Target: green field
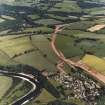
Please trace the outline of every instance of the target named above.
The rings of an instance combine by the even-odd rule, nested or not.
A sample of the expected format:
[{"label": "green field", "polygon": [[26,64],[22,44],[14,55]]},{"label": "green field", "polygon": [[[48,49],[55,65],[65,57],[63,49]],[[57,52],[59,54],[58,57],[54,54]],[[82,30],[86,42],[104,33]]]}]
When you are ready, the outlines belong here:
[{"label": "green field", "polygon": [[0,76],[0,84],[1,82],[0,91],[0,101],[1,99],[4,95],[5,95],[8,90],[12,85],[13,81],[12,78],[4,76]]},{"label": "green field", "polygon": [[[89,32],[87,29],[97,24],[105,24],[104,14],[105,8],[102,4],[97,4],[101,1],[99,0],[44,0],[40,1],[36,0],[15,0],[15,2],[7,2],[4,0],[5,5],[0,6],[0,62],[0,66],[6,67],[11,65],[22,64],[26,64],[38,69],[39,70],[45,70],[49,73],[55,73],[57,70],[56,66],[59,59],[57,57],[54,53],[52,49],[50,44],[51,38],[51,33],[53,32],[55,24],[68,24],[62,31],[57,34],[56,45],[58,49],[62,51],[67,58],[71,58],[75,60],[79,60],[83,58],[83,61],[101,73],[104,73],[105,63],[103,57],[105,57],[105,28],[96,32]],[[9,77],[0,76],[0,83],[4,83],[0,88],[0,105],[4,105],[4,103],[9,104],[14,100],[19,98],[28,92],[31,88],[30,84],[26,82],[16,78],[13,79]],[[27,105],[46,105],[51,102],[57,99],[51,95],[47,90],[43,89],[42,93],[37,98],[37,99],[32,101]],[[78,105],[85,105],[83,100],[74,98],[70,100],[66,100],[58,99],[64,102],[70,103],[72,102]],[[56,81],[48,79],[56,88],[61,85]],[[65,71],[69,72],[72,69],[69,67],[65,67]],[[93,55],[86,55],[90,53]],[[65,95],[67,92],[65,88]],[[102,3],[105,0],[101,0]]]},{"label": "green field", "polygon": [[[72,1],[66,0],[62,3],[59,3],[54,6],[54,7],[49,10],[50,11],[64,12],[67,12],[65,13],[70,12],[81,12],[81,8],[79,8],[79,7],[76,2],[77,1]],[[70,4],[71,4],[71,5],[70,6]]]},{"label": "green field", "polygon": [[[6,37],[2,37],[1,40],[4,40],[5,38],[5,41],[2,41],[0,44],[1,44],[1,48],[0,48],[2,52],[6,52],[1,55],[2,58],[4,58],[6,56],[9,58],[7,59],[8,58],[3,59],[4,61],[1,61],[1,64],[7,63],[5,62],[11,63],[9,62],[15,63],[15,62],[18,63],[28,64],[35,67],[36,68],[40,69],[41,70],[46,69],[47,71],[51,71],[56,70],[55,63],[56,65],[57,58],[53,52],[51,48],[49,40],[47,38],[50,36],[34,35],[36,36],[32,36],[32,38],[31,42],[28,36],[19,37],[15,37],[15,36],[10,38]],[[8,61],[6,60],[11,60],[10,61]]]}]

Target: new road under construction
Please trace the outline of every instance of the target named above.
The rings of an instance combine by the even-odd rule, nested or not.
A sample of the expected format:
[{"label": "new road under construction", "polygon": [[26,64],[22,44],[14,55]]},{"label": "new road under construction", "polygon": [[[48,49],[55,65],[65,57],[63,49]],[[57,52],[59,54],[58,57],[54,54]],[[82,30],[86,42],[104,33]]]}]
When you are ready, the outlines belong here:
[{"label": "new road under construction", "polygon": [[74,60],[68,59],[67,59],[61,51],[57,48],[55,42],[56,44],[56,37],[58,32],[62,31],[65,25],[68,25],[66,24],[62,25],[56,25],[53,33],[52,34],[51,46],[53,50],[58,57],[60,61],[57,66],[58,69],[60,73],[66,73],[63,68],[63,65],[66,64],[75,69],[78,68],[82,69],[83,71],[90,75],[95,79],[102,83],[103,84],[105,84],[105,76],[98,72],[93,68],[89,66],[83,62],[81,61],[83,60],[80,60],[76,62],[72,61]]}]

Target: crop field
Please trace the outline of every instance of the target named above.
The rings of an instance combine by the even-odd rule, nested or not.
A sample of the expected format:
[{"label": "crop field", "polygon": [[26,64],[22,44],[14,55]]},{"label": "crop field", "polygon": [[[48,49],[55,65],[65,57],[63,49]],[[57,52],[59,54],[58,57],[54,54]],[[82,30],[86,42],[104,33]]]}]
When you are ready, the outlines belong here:
[{"label": "crop field", "polygon": [[[81,8],[79,8],[79,7],[76,2],[77,1],[72,1],[66,0],[62,3],[59,3],[54,6],[54,7],[49,10],[50,12],[53,11],[57,12],[55,11],[60,12],[67,12],[65,13],[70,12],[81,12]],[[69,5],[70,4],[72,5]]]},{"label": "crop field", "polygon": [[23,38],[25,37],[21,38],[21,40],[18,38],[11,41],[12,40],[5,41],[7,42],[1,42],[1,46],[0,44],[2,50],[7,53],[10,57],[12,57],[16,54],[18,54],[22,53],[26,50],[29,50],[33,48],[31,45],[28,37]]},{"label": "crop field", "polygon": [[32,15],[29,15],[27,16],[33,20],[38,19],[41,17],[35,14]]},{"label": "crop field", "polygon": [[[57,99],[55,98],[45,90],[43,90],[42,94],[37,97],[37,99],[30,102],[25,105],[38,105],[36,104],[40,105],[48,103],[49,101],[53,101]],[[46,96],[46,97],[45,98],[45,96]]]},{"label": "crop field", "polygon": [[12,82],[12,78],[4,76],[0,76],[0,83],[2,83],[0,87],[0,101],[1,99],[4,95],[5,95],[8,90],[12,85],[13,81]]},{"label": "crop field", "polygon": [[6,52],[0,51],[0,57],[1,61],[0,59],[0,65],[2,65],[3,67],[3,65],[7,66],[8,65],[13,65],[18,64],[18,63],[12,60],[8,55],[9,54],[4,53]]},{"label": "crop field", "polygon": [[40,35],[36,35],[38,36],[32,36],[32,41],[31,42],[33,46],[34,47],[39,49],[41,54],[43,55],[47,55],[46,59],[48,59],[53,62],[56,62],[57,60],[57,58],[55,54],[54,54],[50,44],[50,42],[48,38],[52,37],[50,36],[52,35],[44,35],[46,36]]},{"label": "crop field", "polygon": [[[47,102],[52,101],[56,99],[56,98],[52,96],[52,95],[47,92],[49,91],[43,90],[42,94],[35,100],[38,100],[39,98],[40,102],[44,103],[42,102],[49,103]],[[47,97],[44,97],[45,96]]]},{"label": "crop field", "polygon": [[[22,36],[24,37],[18,36],[20,37],[15,36],[5,37],[0,38],[1,40],[1,43],[0,43],[2,55],[0,57],[4,58],[4,57],[6,58],[2,60],[4,61],[1,61],[1,64],[6,64],[7,62],[10,63],[10,61],[15,64],[15,63],[19,63],[28,64],[35,67],[36,68],[40,69],[41,70],[46,69],[47,71],[51,71],[55,70],[56,72],[56,66],[55,66],[57,59],[57,58],[53,52],[50,45],[50,41],[48,40],[49,36],[47,34],[46,36],[40,35],[34,35],[36,36],[32,36],[32,40],[30,40],[28,36]],[[5,41],[2,41],[3,40],[5,39]]]},{"label": "crop field", "polygon": [[[75,47],[75,44],[73,43],[75,43],[73,38],[66,36],[61,35],[57,37],[57,42],[56,43],[57,47],[67,56],[65,57],[68,57],[81,56],[83,52],[82,51],[80,48]],[[63,43],[62,44],[62,42],[63,42]],[[71,49],[73,50],[70,50]]]},{"label": "crop field", "polygon": [[53,29],[48,27],[39,27],[35,28],[25,28],[23,31],[23,32],[28,33],[30,32],[31,34],[32,32],[37,34],[40,33],[40,34],[43,33],[49,33],[53,32]]},{"label": "crop field", "polygon": [[104,14],[105,12],[104,8],[92,8],[94,9],[90,9],[89,11],[91,15],[95,15]]},{"label": "crop field", "polygon": [[[41,71],[45,70],[50,74],[55,74],[58,69],[56,67],[59,60],[52,49],[50,44],[51,40],[51,35],[54,31],[55,25],[62,24],[67,24],[61,32],[57,33],[56,45],[57,49],[58,49],[64,53],[65,57],[70,58],[77,61],[81,59],[87,64],[95,69],[99,72],[105,74],[105,59],[104,61],[105,53],[105,28],[93,31],[88,30],[88,29],[97,25],[105,24],[105,6],[103,2],[105,1],[103,0],[89,0],[33,0],[15,0],[13,3],[13,1],[0,5],[0,62],[0,66],[8,67],[8,66],[20,64],[26,64],[36,68]],[[0,105],[4,105],[4,103],[8,105],[15,100],[19,98],[31,90],[31,85],[24,81],[17,78],[13,78],[2,76],[0,76],[0,83],[4,83],[0,88]],[[55,80],[51,80],[49,77],[48,81],[55,86],[61,94],[62,89],[64,93],[59,100],[69,103],[76,103],[76,105],[85,105],[84,100],[68,97],[67,96],[70,91],[65,88],[62,88],[62,84],[58,83],[59,82]],[[57,100],[52,94],[45,89],[43,89],[42,93],[34,100],[28,103],[27,105],[46,105],[50,102]],[[69,74],[71,69],[70,67],[65,67],[64,70]],[[104,105],[103,103],[99,105]],[[4,90],[1,88],[5,88]]]},{"label": "crop field", "polygon": [[36,23],[41,24],[46,26],[47,25],[52,25],[61,24],[62,22],[52,19],[39,19],[41,20],[37,20]]},{"label": "crop field", "polygon": [[40,52],[36,51],[34,52],[20,56],[21,57],[17,57],[16,56],[15,61],[25,64],[27,64],[39,69],[40,70],[46,69],[48,72],[51,71],[56,71],[56,66],[55,68],[54,64],[51,64],[53,63],[48,61],[50,60],[48,60],[41,55]]},{"label": "crop field", "polygon": [[105,60],[103,58],[99,58],[93,55],[85,55],[82,60],[82,61],[88,65],[96,70],[102,74],[105,75]]},{"label": "crop field", "polygon": [[10,16],[4,15],[2,15],[0,16],[6,20],[15,20],[15,18]]},{"label": "crop field", "polygon": [[0,23],[4,22],[5,20],[1,18],[0,19]]}]

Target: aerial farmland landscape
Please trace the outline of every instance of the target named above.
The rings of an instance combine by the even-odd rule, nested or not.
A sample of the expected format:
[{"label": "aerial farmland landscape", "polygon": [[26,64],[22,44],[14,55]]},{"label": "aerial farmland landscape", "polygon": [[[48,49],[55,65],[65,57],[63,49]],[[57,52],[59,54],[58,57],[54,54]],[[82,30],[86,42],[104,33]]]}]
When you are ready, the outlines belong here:
[{"label": "aerial farmland landscape", "polygon": [[105,105],[105,0],[0,0],[0,105]]}]

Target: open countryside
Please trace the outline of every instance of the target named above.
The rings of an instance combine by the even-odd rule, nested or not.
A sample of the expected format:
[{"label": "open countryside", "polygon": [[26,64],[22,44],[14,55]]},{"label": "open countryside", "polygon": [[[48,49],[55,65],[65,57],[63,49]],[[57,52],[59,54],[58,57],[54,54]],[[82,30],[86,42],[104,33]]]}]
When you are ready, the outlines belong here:
[{"label": "open countryside", "polygon": [[105,12],[105,0],[0,0],[0,85],[0,105],[105,105]]}]

